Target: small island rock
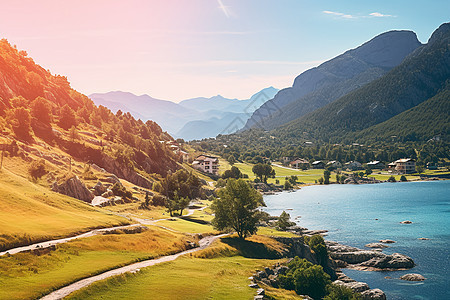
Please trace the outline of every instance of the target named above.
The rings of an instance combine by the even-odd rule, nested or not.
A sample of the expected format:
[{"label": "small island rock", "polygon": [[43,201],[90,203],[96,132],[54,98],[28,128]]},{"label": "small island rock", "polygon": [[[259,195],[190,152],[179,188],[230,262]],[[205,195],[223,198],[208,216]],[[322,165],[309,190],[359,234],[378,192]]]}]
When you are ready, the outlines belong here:
[{"label": "small island rock", "polygon": [[366,244],[365,247],[370,248],[386,248],[390,247],[382,243],[368,243],[370,244]]},{"label": "small island rock", "polygon": [[386,296],[384,292],[382,290],[378,289],[368,289],[370,290],[363,291],[361,294],[362,299],[365,300],[386,300]]},{"label": "small island rock", "polygon": [[401,280],[412,281],[424,281],[426,278],[420,274],[412,273],[408,274],[406,274],[400,277]]},{"label": "small island rock", "polygon": [[381,240],[378,242],[387,244],[394,243],[395,243],[395,241],[387,239],[383,239],[385,240]]},{"label": "small island rock", "polygon": [[399,222],[402,224],[411,224],[414,222],[407,220],[403,221]]}]

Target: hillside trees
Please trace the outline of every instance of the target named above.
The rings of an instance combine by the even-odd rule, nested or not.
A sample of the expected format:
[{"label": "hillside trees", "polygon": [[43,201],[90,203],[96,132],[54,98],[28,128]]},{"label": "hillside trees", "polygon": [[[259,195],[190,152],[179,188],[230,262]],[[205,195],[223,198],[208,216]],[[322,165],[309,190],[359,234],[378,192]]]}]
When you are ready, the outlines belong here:
[{"label": "hillside trees", "polygon": [[73,126],[76,126],[77,124],[76,120],[75,113],[72,108],[71,108],[66,104],[61,108],[60,113],[58,125],[62,128],[66,130],[67,130]]},{"label": "hillside trees", "polygon": [[275,174],[275,170],[270,165],[266,164],[259,163],[255,165],[254,165],[252,169],[252,171],[255,175],[256,177],[260,179],[261,182],[267,183],[267,180],[269,177],[274,178],[276,173]]}]

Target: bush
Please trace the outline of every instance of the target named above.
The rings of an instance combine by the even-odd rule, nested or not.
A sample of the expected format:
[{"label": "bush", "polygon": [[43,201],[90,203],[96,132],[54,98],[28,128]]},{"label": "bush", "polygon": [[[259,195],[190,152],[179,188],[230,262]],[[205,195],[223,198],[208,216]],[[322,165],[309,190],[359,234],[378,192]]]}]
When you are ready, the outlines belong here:
[{"label": "bush", "polygon": [[123,198],[130,199],[132,198],[132,194],[131,192],[126,190],[125,187],[118,183],[115,183],[111,189],[115,196],[119,196]]},{"label": "bush", "polygon": [[45,162],[42,158],[41,160],[37,161],[33,161],[29,168],[28,169],[29,175],[33,178],[31,179],[35,180],[39,179],[47,173]]},{"label": "bush", "polygon": [[388,179],[388,182],[396,182],[396,180],[394,176],[390,176]]},{"label": "bush", "polygon": [[152,197],[151,202],[153,206],[165,206],[166,204],[166,197],[163,196],[158,194],[156,194]]},{"label": "bush", "polygon": [[289,181],[285,181],[284,186],[284,190],[287,190],[292,189],[292,186],[290,182]]},{"label": "bush", "polygon": [[318,180],[319,184],[323,184],[324,182],[324,178],[322,177],[321,176]]},{"label": "bush", "polygon": [[402,182],[406,182],[407,180],[407,179],[403,174],[400,178],[401,183]]},{"label": "bush", "polygon": [[289,269],[287,273],[279,276],[280,286],[285,289],[291,290],[295,290],[296,293],[300,295],[308,295],[316,299],[322,299],[327,293],[326,289],[327,285],[331,283],[329,275],[324,272],[322,266],[314,265],[305,259],[300,259],[299,257],[295,257],[288,265]]},{"label": "bush", "polygon": [[219,188],[222,187],[224,187],[226,184],[226,180],[225,180],[221,178],[219,178],[216,183],[215,186]]},{"label": "bush", "polygon": [[344,300],[357,300],[361,299],[361,296],[357,293],[355,293],[349,288],[339,285],[337,285],[331,284],[327,286],[327,289],[328,295],[323,298],[323,300],[337,300],[335,299]]}]

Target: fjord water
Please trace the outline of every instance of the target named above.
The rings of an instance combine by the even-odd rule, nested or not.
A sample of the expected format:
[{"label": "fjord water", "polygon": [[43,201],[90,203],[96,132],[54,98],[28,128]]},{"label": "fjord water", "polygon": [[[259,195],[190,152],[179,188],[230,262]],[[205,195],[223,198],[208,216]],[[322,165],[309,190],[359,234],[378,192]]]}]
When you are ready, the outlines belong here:
[{"label": "fjord water", "polygon": [[[414,268],[409,270],[389,272],[370,272],[345,269],[344,273],[356,280],[368,283],[371,288],[381,288],[386,294],[388,299],[450,299],[450,181],[390,183],[359,185],[347,185],[309,186],[294,192],[286,192],[275,195],[270,195],[263,197],[267,206],[264,210],[273,215],[278,215],[285,209],[300,226],[310,229],[329,229],[327,239],[364,249],[365,244],[383,239],[391,239],[397,242],[382,251],[387,254],[398,252],[412,257],[416,264]],[[397,278],[408,273],[419,273],[428,279],[423,282],[407,282]],[[405,220],[411,220],[413,224],[399,224]],[[422,236],[431,240],[419,240]],[[393,279],[385,279],[386,275]]]}]

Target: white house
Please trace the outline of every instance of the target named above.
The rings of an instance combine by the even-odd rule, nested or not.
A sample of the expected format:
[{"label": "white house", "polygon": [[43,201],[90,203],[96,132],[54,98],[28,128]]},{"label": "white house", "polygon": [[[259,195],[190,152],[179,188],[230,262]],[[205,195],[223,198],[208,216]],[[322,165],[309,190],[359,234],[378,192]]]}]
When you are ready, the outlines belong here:
[{"label": "white house", "polygon": [[346,168],[352,170],[352,171],[357,170],[361,170],[362,168],[362,164],[357,161],[350,161],[345,164]]},{"label": "white house", "polygon": [[330,161],[327,163],[327,167],[331,167],[335,169],[343,167],[342,166],[342,164],[338,161],[332,160],[334,161]]},{"label": "white house", "polygon": [[367,162],[367,166],[371,169],[382,169],[384,168],[384,164],[382,162],[375,160],[376,161],[372,161],[368,163]]},{"label": "white house", "polygon": [[398,173],[402,174],[415,173],[416,171],[415,167],[416,165],[415,160],[410,158],[403,158],[405,159],[400,159],[396,161],[395,162],[395,169]]},{"label": "white house", "polygon": [[203,172],[212,174],[217,175],[218,175],[219,164],[219,160],[217,157],[205,155],[200,155],[193,161],[192,166],[194,168]]}]

